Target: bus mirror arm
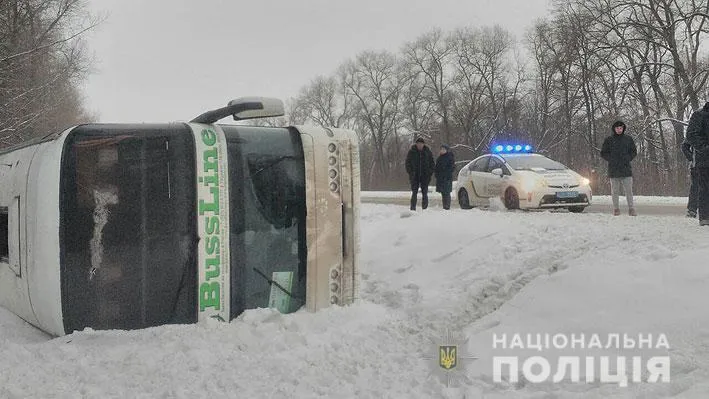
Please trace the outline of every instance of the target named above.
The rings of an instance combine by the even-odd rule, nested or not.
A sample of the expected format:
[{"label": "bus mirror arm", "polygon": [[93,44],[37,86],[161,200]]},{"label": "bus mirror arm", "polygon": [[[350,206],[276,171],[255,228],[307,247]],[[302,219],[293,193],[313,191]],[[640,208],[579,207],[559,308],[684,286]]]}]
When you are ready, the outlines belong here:
[{"label": "bus mirror arm", "polygon": [[233,116],[235,121],[260,118],[275,117],[282,116],[285,114],[283,102],[277,98],[257,97],[250,97],[246,98],[241,98],[230,101],[227,106],[206,112],[193,119],[190,123],[212,124],[228,116]]}]

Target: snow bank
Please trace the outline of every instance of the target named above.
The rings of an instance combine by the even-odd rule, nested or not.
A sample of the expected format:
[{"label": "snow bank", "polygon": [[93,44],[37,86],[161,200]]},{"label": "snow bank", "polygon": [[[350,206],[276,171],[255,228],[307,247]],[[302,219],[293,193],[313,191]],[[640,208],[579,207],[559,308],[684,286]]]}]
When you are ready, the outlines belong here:
[{"label": "snow bank", "polygon": [[[303,311],[285,316],[268,309],[250,310],[230,324],[167,326],[139,331],[85,331],[50,340],[5,311],[0,311],[0,398],[102,397],[177,398],[207,397],[390,398],[473,397],[573,397],[577,395],[605,397],[662,397],[679,393],[705,398],[709,391],[709,316],[704,306],[709,278],[705,262],[709,252],[709,229],[699,227],[695,220],[654,216],[616,217],[605,214],[536,213],[470,210],[409,212],[404,206],[365,204],[362,209],[362,293],[358,304],[345,308],[334,308],[313,314]],[[492,382],[491,333],[579,333],[664,332],[670,341],[673,377],[671,384],[632,384],[628,387],[604,384],[516,384]],[[467,364],[467,379],[452,389],[433,374],[437,363],[421,356],[438,356],[435,347],[448,330],[470,337],[467,351],[480,358]]]}]

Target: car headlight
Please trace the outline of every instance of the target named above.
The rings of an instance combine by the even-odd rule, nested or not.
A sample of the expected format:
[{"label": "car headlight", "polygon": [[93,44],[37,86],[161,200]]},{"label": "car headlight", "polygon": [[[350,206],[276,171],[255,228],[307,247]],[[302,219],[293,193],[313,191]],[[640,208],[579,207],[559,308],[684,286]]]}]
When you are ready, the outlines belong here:
[{"label": "car headlight", "polygon": [[586,186],[590,185],[590,180],[586,178],[582,178],[580,182],[581,185]]}]

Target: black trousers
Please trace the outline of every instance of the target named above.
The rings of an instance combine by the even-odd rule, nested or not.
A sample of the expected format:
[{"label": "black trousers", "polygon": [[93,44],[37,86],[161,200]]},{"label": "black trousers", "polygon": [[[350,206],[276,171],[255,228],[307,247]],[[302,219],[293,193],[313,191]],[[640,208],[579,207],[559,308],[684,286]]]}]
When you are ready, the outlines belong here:
[{"label": "black trousers", "polygon": [[420,187],[422,194],[422,209],[427,209],[428,205],[428,187],[430,180],[417,179],[413,179],[410,181],[412,196],[411,194],[410,209],[412,210],[416,210],[417,200],[417,195]]},{"label": "black trousers", "polygon": [[688,211],[695,212],[696,214],[698,207],[698,199],[699,187],[698,182],[697,169],[693,167],[690,170],[690,187],[688,199],[688,203],[687,207]]},{"label": "black trousers", "polygon": [[699,168],[695,168],[696,172],[697,181],[698,187],[698,196],[697,196],[699,220],[709,220],[709,167],[703,167]]},{"label": "black trousers", "polygon": [[449,210],[451,205],[451,193],[449,192],[443,192],[445,193],[441,193],[442,197],[443,207],[445,210]]}]

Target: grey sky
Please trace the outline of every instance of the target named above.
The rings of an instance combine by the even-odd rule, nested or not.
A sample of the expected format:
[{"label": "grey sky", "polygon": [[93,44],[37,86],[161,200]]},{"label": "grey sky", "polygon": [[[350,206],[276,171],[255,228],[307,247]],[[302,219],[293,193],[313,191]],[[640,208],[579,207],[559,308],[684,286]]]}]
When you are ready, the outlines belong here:
[{"label": "grey sky", "polygon": [[547,0],[254,0],[89,0],[94,11],[109,13],[107,21],[87,37],[89,49],[97,57],[96,71],[84,86],[88,108],[99,113],[101,122],[152,122],[188,120],[206,110],[225,105],[230,99],[246,96],[272,96],[286,100],[316,76],[330,74],[345,60],[364,50],[373,49],[397,50],[405,43],[434,27],[450,30],[464,26],[501,25],[520,37],[535,19],[547,15]]}]

